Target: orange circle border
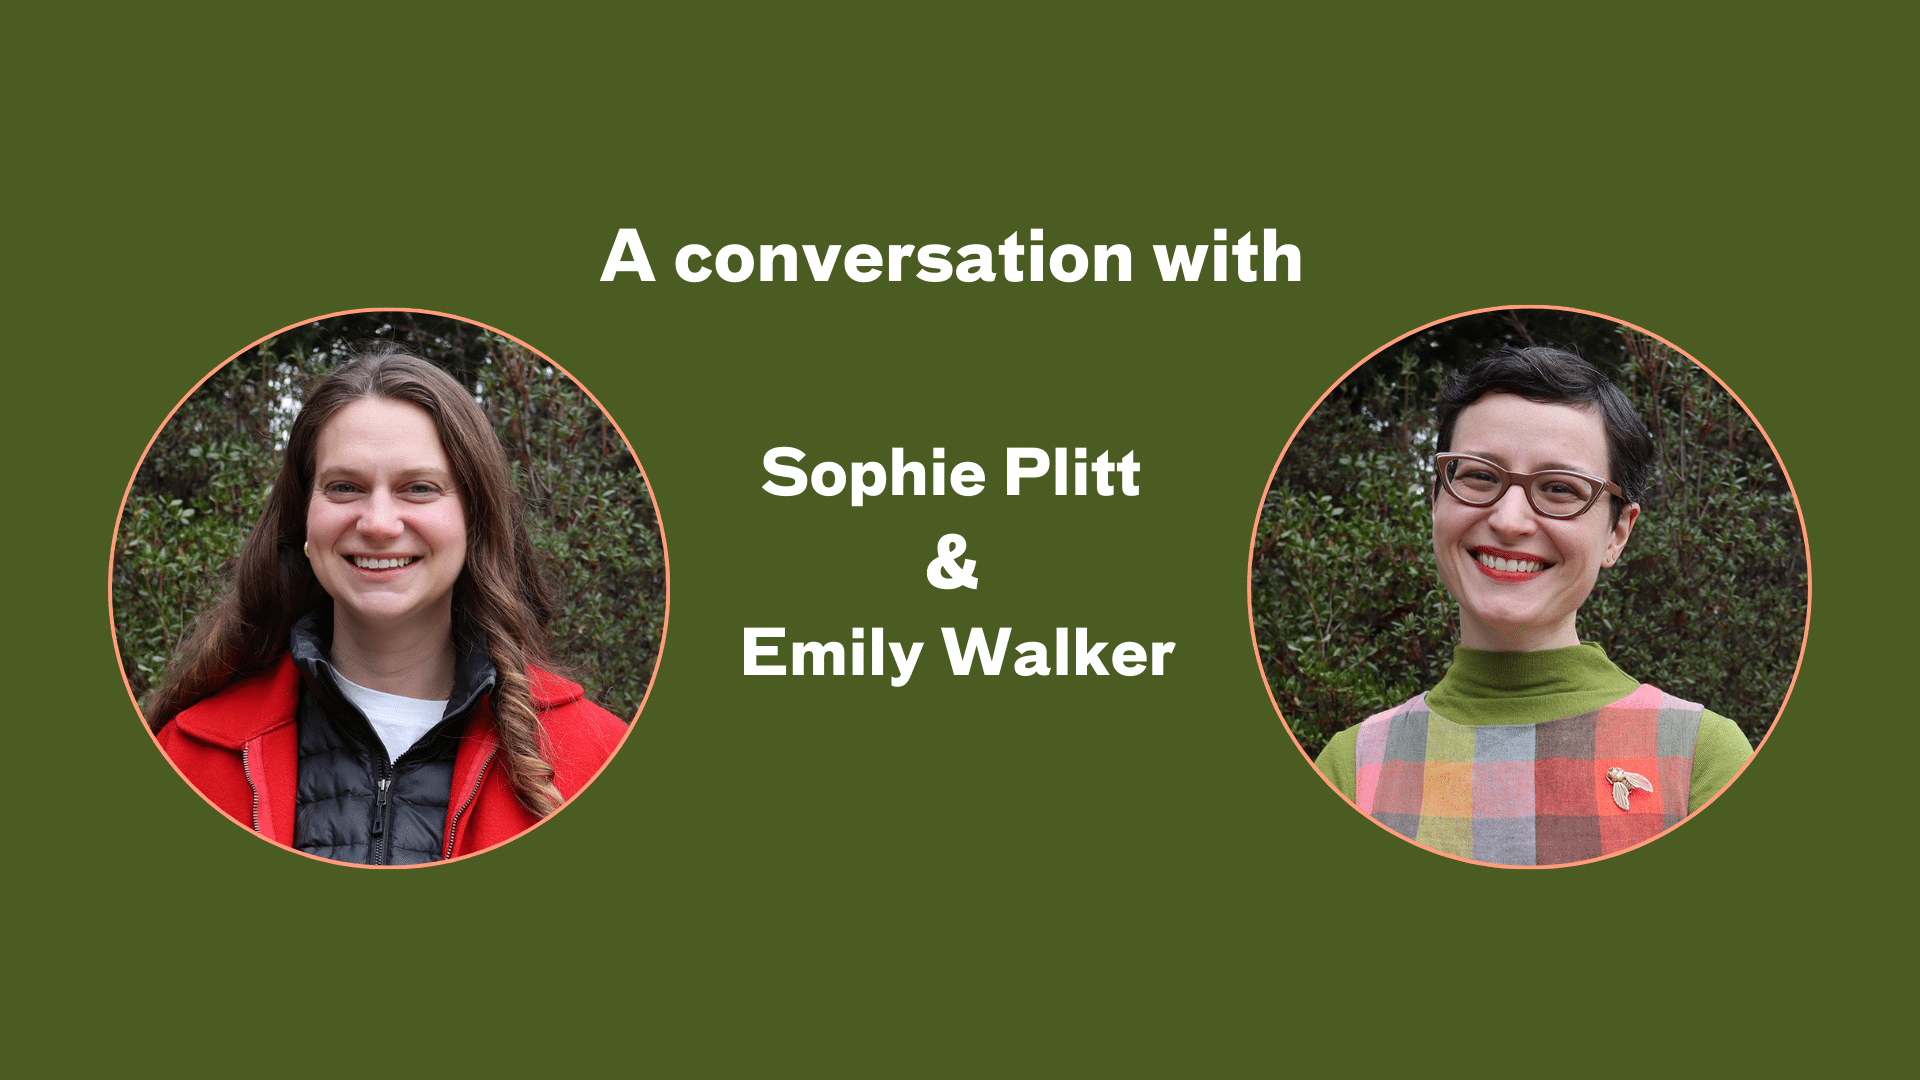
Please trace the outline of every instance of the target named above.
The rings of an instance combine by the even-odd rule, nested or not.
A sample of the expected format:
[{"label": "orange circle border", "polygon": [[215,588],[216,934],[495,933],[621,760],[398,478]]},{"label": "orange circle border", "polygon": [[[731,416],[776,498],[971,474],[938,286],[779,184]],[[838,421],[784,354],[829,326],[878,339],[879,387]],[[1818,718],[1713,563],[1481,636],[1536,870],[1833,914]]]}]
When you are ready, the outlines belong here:
[{"label": "orange circle border", "polygon": [[275,842],[225,814],[179,770],[159,747],[155,733],[150,729],[124,669],[114,616],[113,575],[121,523],[133,484],[155,442],[183,405],[214,375],[246,353],[289,330],[334,317],[367,313],[398,312],[434,316],[472,325],[519,344],[561,373],[592,401],[620,437],[646,485],[662,547],[663,577],[663,613],[654,667],[640,703],[613,752],[565,805],[569,806],[583,795],[616,759],[634,733],[664,659],[670,617],[671,577],[666,531],[657,492],[630,440],[607,408],[577,377],[533,345],[514,335],[477,320],[433,309],[402,307],[363,307],[336,311],[294,322],[254,340],[208,371],[176,403],[150,437],[130,475],[115,520],[107,558],[108,627],[116,662],[142,731],[184,783],[222,818],[272,846],[320,863],[366,870],[416,870],[451,864],[491,852],[523,838],[559,815],[559,810],[536,821],[532,826],[497,844],[448,859],[401,866],[373,866],[324,858]]},{"label": "orange circle border", "polygon": [[1261,515],[1280,465],[1298,434],[1329,395],[1351,375],[1387,349],[1434,326],[1478,314],[1502,311],[1539,310],[1561,311],[1593,317],[1638,331],[1689,359],[1737,402],[1766,442],[1786,482],[1800,521],[1803,553],[1807,569],[1807,605],[1794,672],[1774,718],[1759,745],[1721,789],[1672,826],[1636,844],[1602,856],[1572,862],[1530,866],[1484,862],[1451,854],[1407,837],[1367,814],[1361,817],[1402,842],[1462,863],[1511,870],[1553,870],[1597,862],[1623,855],[1662,838],[1687,823],[1727,792],[1758,756],[1785,711],[1802,666],[1810,633],[1813,602],[1813,570],[1810,539],[1804,511],[1782,457],[1757,417],[1733,389],[1710,368],[1675,343],[1636,324],[1595,311],[1568,306],[1540,304],[1509,304],[1478,308],[1435,319],[1391,339],[1350,367],[1323,392],[1293,429],[1274,464],[1256,509],[1248,549],[1246,602],[1248,622],[1255,660],[1272,706],[1287,735],[1315,775],[1357,814],[1359,810],[1315,765],[1291,729],[1267,679],[1254,620],[1252,589],[1252,572]]}]

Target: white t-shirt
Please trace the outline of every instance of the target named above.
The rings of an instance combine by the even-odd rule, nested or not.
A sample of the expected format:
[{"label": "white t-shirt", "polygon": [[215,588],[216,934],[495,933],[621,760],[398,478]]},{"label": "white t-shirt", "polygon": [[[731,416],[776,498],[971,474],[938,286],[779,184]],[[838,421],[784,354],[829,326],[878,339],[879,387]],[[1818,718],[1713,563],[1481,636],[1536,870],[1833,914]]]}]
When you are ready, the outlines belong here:
[{"label": "white t-shirt", "polygon": [[396,761],[443,718],[449,700],[426,700],[395,695],[363,687],[346,679],[335,671],[335,677],[344,696],[362,711],[386,747],[390,761]]}]

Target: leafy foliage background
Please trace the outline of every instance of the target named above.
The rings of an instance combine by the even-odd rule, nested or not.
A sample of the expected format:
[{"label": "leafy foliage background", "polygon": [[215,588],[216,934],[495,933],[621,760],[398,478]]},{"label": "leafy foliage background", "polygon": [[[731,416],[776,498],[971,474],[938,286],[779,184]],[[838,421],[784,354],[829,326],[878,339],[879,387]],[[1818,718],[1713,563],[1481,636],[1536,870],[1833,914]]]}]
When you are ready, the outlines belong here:
[{"label": "leafy foliage background", "polygon": [[530,532],[560,609],[551,625],[556,658],[599,704],[625,720],[637,713],[656,661],[665,612],[665,561],[654,505],[640,470],[617,430],[585,392],[541,357],[513,341],[459,320],[408,312],[379,312],[341,316],[304,324],[263,343],[218,370],[188,398],[158,434],[132,484],[116,536],[113,582],[114,622],[121,662],[136,697],[145,698],[195,619],[228,588],[232,564],[263,507],[293,420],[309,388],[367,339],[393,339],[444,368],[476,395],[503,443],[528,510]]},{"label": "leafy foliage background", "polygon": [[1771,447],[1736,400],[1701,368],[1655,339],[1607,320],[1571,312],[1523,309],[1464,316],[1408,337],[1346,378],[1303,424],[1280,464],[1262,508],[1252,564],[1251,601],[1256,638],[1268,684],[1295,737],[1315,756],[1335,732],[1436,685],[1446,671],[1458,633],[1457,607],[1440,583],[1432,559],[1429,493],[1437,432],[1431,409],[1445,378],[1502,345],[1552,345],[1573,351],[1603,369],[1627,395],[1656,440],[1656,463],[1650,494],[1621,563],[1602,573],[1577,620],[1582,640],[1595,640],[1628,674],[1734,719],[1756,746],[1782,705],[1798,662],[1808,600],[1805,552],[1798,510]]}]

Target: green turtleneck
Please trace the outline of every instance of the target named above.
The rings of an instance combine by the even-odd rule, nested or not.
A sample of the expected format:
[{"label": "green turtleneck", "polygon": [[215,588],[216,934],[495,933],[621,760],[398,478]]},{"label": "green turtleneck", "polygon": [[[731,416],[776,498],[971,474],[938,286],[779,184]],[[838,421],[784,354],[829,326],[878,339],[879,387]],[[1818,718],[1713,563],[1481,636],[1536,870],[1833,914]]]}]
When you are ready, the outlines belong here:
[{"label": "green turtleneck", "polygon": [[[1531,652],[1505,653],[1455,647],[1453,663],[1440,684],[1427,694],[1427,707],[1445,719],[1463,725],[1542,723],[1596,710],[1629,694],[1640,684],[1608,660],[1597,644],[1587,642],[1577,646]],[[1688,812],[1696,810],[1730,781],[1751,755],[1749,741],[1734,722],[1709,710],[1702,717],[1694,755]],[[1335,734],[1314,764],[1350,801],[1356,797],[1355,766],[1356,726]]]}]

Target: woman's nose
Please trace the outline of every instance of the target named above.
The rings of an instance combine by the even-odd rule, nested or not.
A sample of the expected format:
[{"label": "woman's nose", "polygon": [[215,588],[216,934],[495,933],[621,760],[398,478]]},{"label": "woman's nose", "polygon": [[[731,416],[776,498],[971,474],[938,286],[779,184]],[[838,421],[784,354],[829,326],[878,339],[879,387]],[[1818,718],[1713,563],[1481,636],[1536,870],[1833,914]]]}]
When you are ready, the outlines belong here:
[{"label": "woman's nose", "polygon": [[397,537],[404,531],[396,503],[390,494],[383,491],[375,491],[370,495],[357,525],[358,531],[369,538],[390,539]]},{"label": "woman's nose", "polygon": [[1506,535],[1529,534],[1537,528],[1538,523],[1523,488],[1517,484],[1508,488],[1495,503],[1489,518],[1489,524],[1497,531]]}]

